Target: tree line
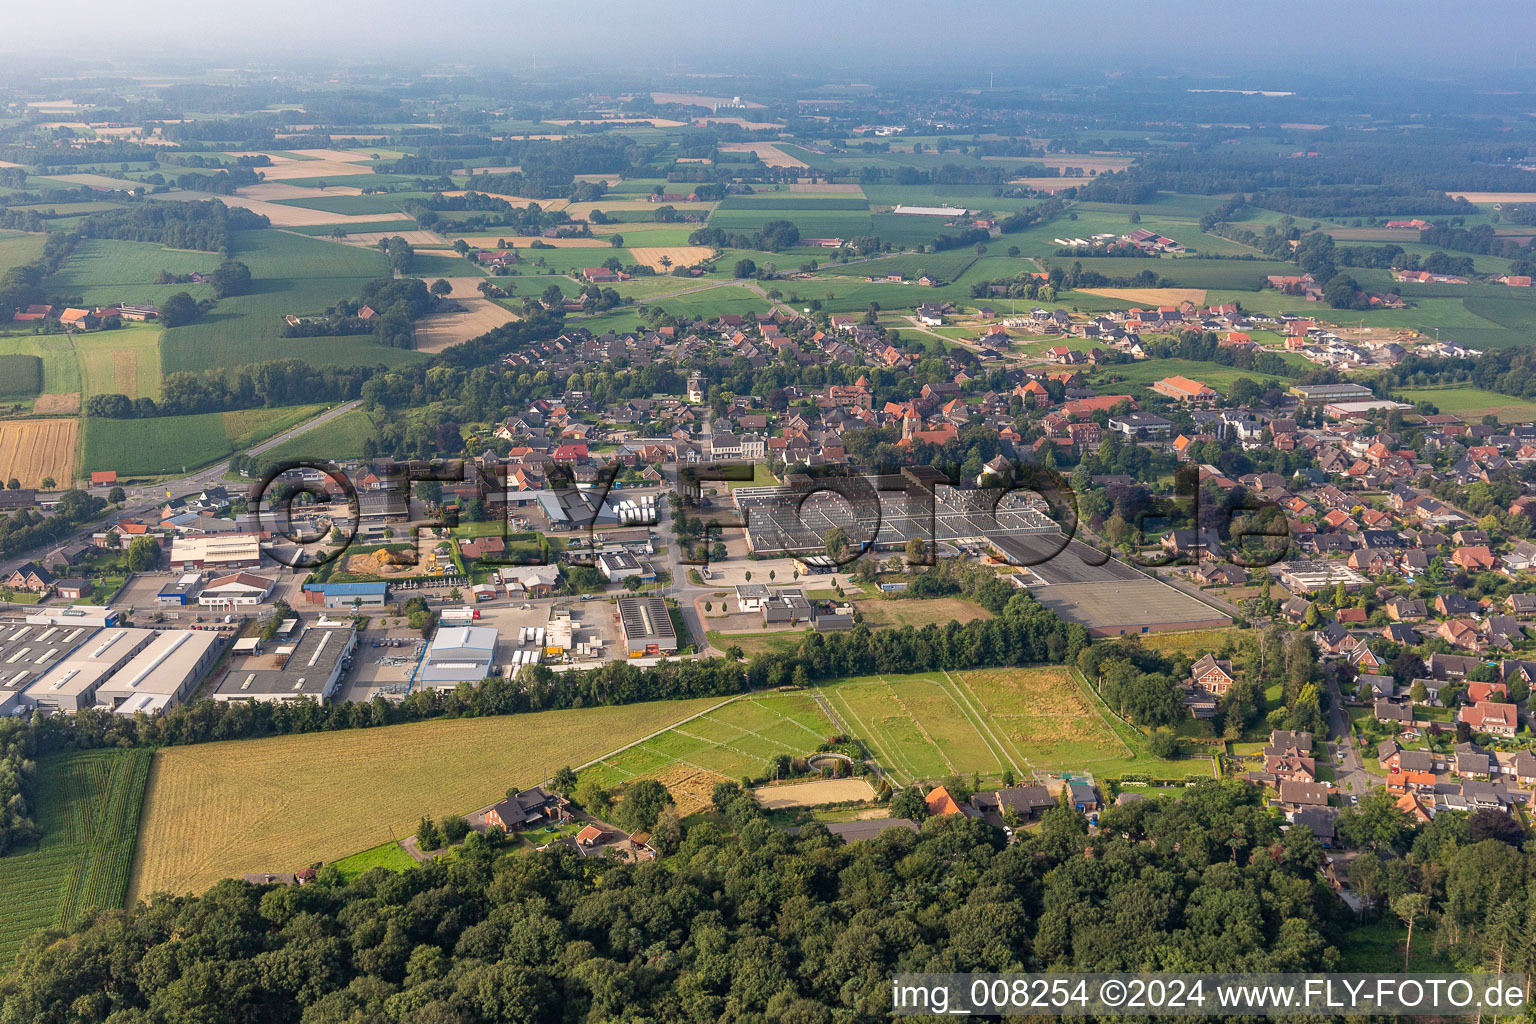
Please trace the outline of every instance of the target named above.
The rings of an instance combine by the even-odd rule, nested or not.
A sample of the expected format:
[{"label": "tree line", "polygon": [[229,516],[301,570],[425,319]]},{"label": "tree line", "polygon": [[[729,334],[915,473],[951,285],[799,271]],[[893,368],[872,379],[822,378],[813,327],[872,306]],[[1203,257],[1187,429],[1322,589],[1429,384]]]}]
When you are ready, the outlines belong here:
[{"label": "tree line", "polygon": [[[987,822],[957,815],[927,819],[918,833],[892,828],[873,841],[843,844],[818,822],[792,836],[772,825],[738,785],[722,782],[713,793],[711,819],[685,827],[662,804],[655,840],[671,857],[664,865],[581,857],[569,846],[541,855],[504,855],[500,830],[467,836],[458,857],[398,874],[378,867],[349,882],[329,865],[304,887],[262,886],[227,879],[205,893],[110,911],[29,938],[0,993],[0,1021],[230,1019],[313,1024],[366,1020],[514,1024],[623,1019],[714,1024],[718,1021],[870,1024],[890,1018],[892,974],[920,970],[1003,972],[1154,970],[1337,971],[1352,916],[1317,877],[1324,853],[1307,829],[1282,829],[1257,788],[1235,781],[1202,780],[1176,800],[1150,800],[1105,810],[1093,836],[1082,814],[1060,805],[1012,843]],[[1530,882],[1519,850],[1475,851],[1478,867],[1497,867],[1502,890],[1455,865],[1455,841],[1444,845],[1448,889],[1465,896],[1461,916],[1486,908],[1492,895],[1522,901]]]}]

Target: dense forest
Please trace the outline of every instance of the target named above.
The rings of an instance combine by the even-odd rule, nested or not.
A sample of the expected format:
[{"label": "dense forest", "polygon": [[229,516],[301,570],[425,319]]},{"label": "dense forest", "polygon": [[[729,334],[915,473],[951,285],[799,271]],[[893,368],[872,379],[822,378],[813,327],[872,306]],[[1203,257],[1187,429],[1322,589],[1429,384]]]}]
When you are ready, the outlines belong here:
[{"label": "dense forest", "polygon": [[231,232],[269,227],[268,218],[240,207],[229,207],[216,200],[206,202],[152,201],[88,216],[80,224],[79,233],[88,237],[154,242],[176,249],[192,249],[229,254]]}]

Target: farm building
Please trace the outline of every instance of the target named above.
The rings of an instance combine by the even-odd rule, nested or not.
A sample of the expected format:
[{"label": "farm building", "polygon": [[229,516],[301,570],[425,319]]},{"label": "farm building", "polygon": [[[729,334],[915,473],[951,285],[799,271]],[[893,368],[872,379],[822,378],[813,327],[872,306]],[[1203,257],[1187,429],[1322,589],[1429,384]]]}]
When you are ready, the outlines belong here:
[{"label": "farm building", "polygon": [[565,801],[560,797],[546,791],[540,786],[532,789],[511,793],[506,799],[495,804],[485,812],[483,820],[487,827],[499,827],[508,833],[550,822],[561,820],[565,817]]},{"label": "farm building", "polygon": [[426,650],[415,680],[424,686],[446,691],[456,688],[461,682],[478,682],[490,676],[498,635],[497,629],[481,626],[439,626]]},{"label": "farm building", "polygon": [[284,702],[308,699],[324,703],[333,695],[356,644],[356,631],[348,623],[317,623],[306,630],[296,644],[280,644],[273,653],[232,668],[212,696],[214,700],[227,702],[253,699],[264,702]]},{"label": "farm building", "polygon": [[629,657],[637,657],[677,653],[678,639],[665,601],[658,597],[625,597],[619,599],[617,611]]}]

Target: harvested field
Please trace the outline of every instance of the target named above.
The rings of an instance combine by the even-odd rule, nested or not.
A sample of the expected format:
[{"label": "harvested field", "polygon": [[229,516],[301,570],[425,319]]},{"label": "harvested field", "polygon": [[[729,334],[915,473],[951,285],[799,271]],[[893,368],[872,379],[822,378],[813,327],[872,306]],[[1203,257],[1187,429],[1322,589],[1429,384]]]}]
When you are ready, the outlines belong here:
[{"label": "harvested field", "polygon": [[[241,207],[268,217],[273,227],[287,227],[321,225],[373,224],[382,221],[397,221],[414,224],[414,219],[403,213],[381,213],[362,215],[347,215],[286,205],[237,195],[219,197],[228,205]],[[151,197],[162,200],[193,201],[207,200],[207,195],[173,189]]]},{"label": "harvested field", "polygon": [[832,779],[754,789],[753,794],[759,805],[767,809],[813,806],[836,803],[874,800],[875,794],[868,782],[863,779]]},{"label": "harvested field", "polygon": [[716,772],[699,769],[678,762],[657,774],[656,779],[664,785],[672,796],[678,815],[684,816],[710,808],[713,787],[721,781],[733,781]]},{"label": "harvested field", "polygon": [[767,167],[782,167],[805,168],[809,166],[802,161],[790,156],[773,143],[753,142],[749,143],[720,143],[718,149],[723,152],[754,152]]},{"label": "harvested field", "polygon": [[72,419],[40,419],[19,421],[0,421],[0,479],[18,478],[23,487],[38,488],[45,477],[51,477],[63,486],[74,480],[79,421]]},{"label": "harvested field", "polygon": [[1018,185],[1047,193],[1053,193],[1076,187],[1084,183],[1084,179],[1060,177],[1023,177],[1009,180],[1009,184]]},{"label": "harvested field", "polygon": [[453,288],[448,297],[455,299],[483,299],[484,297],[479,290],[479,284],[491,279],[483,275],[477,276],[439,276],[428,273],[413,275],[421,277],[429,286],[439,280],[446,280]]},{"label": "harvested field", "polygon": [[564,127],[574,125],[599,124],[650,125],[659,128],[669,128],[682,127],[686,122],[657,117],[652,117],[634,116],[636,117],[611,117],[568,119],[553,119],[546,122]]},{"label": "harvested field", "polygon": [[143,811],[143,826],[133,866],[130,900],[156,892],[202,891],[220,879],[252,871],[281,871],[317,861],[331,861],[412,832],[423,814],[465,813],[499,799],[509,784],[527,788],[548,778],[562,764],[579,764],[717,703],[708,699],[427,722],[397,726],[170,747],[156,752]]},{"label": "harvested field", "polygon": [[445,247],[449,244],[446,239],[432,231],[415,229],[392,232],[381,232],[377,231],[350,233],[341,241],[347,244],[373,248],[381,239],[399,236],[413,246],[426,247],[434,246]]},{"label": "harvested field", "polygon": [[1453,198],[1463,198],[1472,203],[1536,203],[1536,192],[1471,192],[1451,191],[1446,193]]},{"label": "harvested field", "polygon": [[[711,115],[694,119],[693,125],[701,127],[706,127],[712,124],[729,124],[738,126],[748,131],[758,131],[783,129],[785,125],[780,122],[773,122],[751,121],[738,117],[723,117]],[[681,158],[679,162],[684,162]]]},{"label": "harvested field", "polygon": [[[699,264],[713,255],[714,249],[702,246],[672,246],[668,247],[631,247],[630,251],[636,263],[648,266],[659,271],[677,267],[689,267]],[[670,265],[664,268],[660,261],[664,257],[670,260]]]},{"label": "harvested field", "polygon": [[419,319],[415,324],[416,351],[434,353],[480,336],[495,328],[519,318],[504,306],[493,300],[477,297],[460,299],[461,304],[465,307],[465,312],[434,314]]},{"label": "harvested field", "polygon": [[[268,182],[302,178],[347,177],[371,173],[371,166],[366,157],[341,151],[319,150],[296,151],[291,151],[298,155],[312,157],[308,159],[297,159],[268,153],[273,165],[259,168]],[[231,155],[261,155],[236,153]],[[329,155],[323,156],[315,155],[322,153]]]},{"label": "harvested field", "polygon": [[1205,305],[1207,293],[1205,289],[1179,288],[1111,289],[1082,289],[1086,293],[1119,300],[1156,306],[1163,305],[1178,305],[1186,300],[1197,305]]},{"label": "harvested field", "polygon": [[859,184],[847,184],[816,182],[792,182],[789,186],[790,192],[821,194],[842,194],[863,197],[865,193]]},{"label": "harvested field", "polygon": [[363,194],[360,189],[349,186],[330,186],[323,190],[309,187],[291,185],[278,182],[265,182],[260,184],[242,187],[236,190],[238,196],[255,200],[270,201],[297,199],[312,199],[327,196],[355,196]]},{"label": "harvested field", "polygon": [[535,240],[556,248],[611,248],[611,244],[606,238],[598,237],[558,238],[538,238],[534,236],[480,235],[455,235],[451,236],[456,239],[461,237],[472,244],[495,246],[498,240],[505,240],[513,247],[519,250],[527,250]]},{"label": "harvested field", "polygon": [[81,392],[67,392],[69,393],[40,394],[33,402],[33,411],[37,414],[48,414],[53,415],[78,413],[81,406]]}]

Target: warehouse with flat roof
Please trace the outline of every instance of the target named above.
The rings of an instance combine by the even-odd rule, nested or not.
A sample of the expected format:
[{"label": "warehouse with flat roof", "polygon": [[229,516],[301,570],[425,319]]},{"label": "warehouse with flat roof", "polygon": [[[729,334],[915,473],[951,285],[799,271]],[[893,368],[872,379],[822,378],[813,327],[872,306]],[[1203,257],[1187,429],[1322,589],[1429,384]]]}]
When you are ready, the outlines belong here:
[{"label": "warehouse with flat roof", "polygon": [[427,648],[415,680],[423,686],[441,690],[452,690],[460,683],[481,681],[490,676],[499,632],[495,628],[483,626],[439,626]]},{"label": "warehouse with flat roof", "polygon": [[129,627],[108,627],[93,634],[50,668],[26,690],[23,699],[34,706],[71,714],[94,705],[98,688],[156,637],[156,631]]},{"label": "warehouse with flat roof", "polygon": [[679,645],[668,607],[663,599],[658,597],[625,597],[619,599],[617,612],[629,657],[638,657],[677,653]]},{"label": "warehouse with flat roof", "polygon": [[318,623],[307,629],[295,644],[282,643],[270,654],[248,658],[230,669],[212,696],[214,700],[227,702],[249,700],[281,702],[309,699],[322,703],[328,701],[336,691],[356,645],[356,631],[349,622]]},{"label": "warehouse with flat roof", "polygon": [[0,714],[9,714],[30,703],[22,697],[26,690],[44,673],[96,631],[95,627],[86,625],[60,626],[45,622],[29,623],[8,623],[0,628]]},{"label": "warehouse with flat roof", "polygon": [[97,706],[125,715],[141,712],[151,713],[186,700],[219,657],[224,645],[222,634],[211,630],[170,630],[159,633],[97,688],[95,696]]}]

